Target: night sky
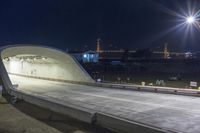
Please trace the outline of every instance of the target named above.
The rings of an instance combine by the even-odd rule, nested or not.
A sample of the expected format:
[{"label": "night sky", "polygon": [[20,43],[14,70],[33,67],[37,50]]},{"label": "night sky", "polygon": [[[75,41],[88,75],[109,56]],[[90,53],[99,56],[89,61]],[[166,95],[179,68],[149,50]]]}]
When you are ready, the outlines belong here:
[{"label": "night sky", "polygon": [[21,44],[21,43],[30,44],[37,44],[46,45],[63,49],[82,49],[86,44],[91,49],[96,48],[96,38],[102,38],[102,48],[107,49],[112,43],[113,47],[127,49],[137,49],[146,48],[161,49],[166,41],[168,43],[171,51],[189,51],[187,50],[195,51],[200,50],[200,30],[194,29],[191,33],[191,30],[185,37],[184,34],[186,28],[180,27],[167,33],[169,29],[179,24],[179,18],[170,14],[169,9],[184,15],[182,8],[187,14],[189,5],[193,8],[195,6],[197,11],[200,4],[200,1],[194,0],[186,1],[188,0],[0,0],[0,45]]}]

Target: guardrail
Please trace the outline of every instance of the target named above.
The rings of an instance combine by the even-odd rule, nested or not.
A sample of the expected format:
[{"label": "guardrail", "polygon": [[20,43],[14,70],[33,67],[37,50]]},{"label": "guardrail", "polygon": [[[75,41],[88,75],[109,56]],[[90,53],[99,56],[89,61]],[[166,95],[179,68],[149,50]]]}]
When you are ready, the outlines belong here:
[{"label": "guardrail", "polygon": [[166,87],[150,86],[133,85],[126,85],[118,84],[120,85],[114,84],[113,87],[111,83],[112,88],[118,89],[131,90],[139,91],[150,92],[160,93],[169,94],[181,95],[192,96],[200,96],[200,90],[190,89],[178,88]]}]

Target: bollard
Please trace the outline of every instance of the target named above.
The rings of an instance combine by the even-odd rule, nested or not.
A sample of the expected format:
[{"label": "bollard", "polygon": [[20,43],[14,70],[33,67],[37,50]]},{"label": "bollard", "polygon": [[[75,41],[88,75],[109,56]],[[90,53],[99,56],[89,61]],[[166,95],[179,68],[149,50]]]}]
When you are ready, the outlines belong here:
[{"label": "bollard", "polygon": [[145,86],[145,82],[143,80],[141,83],[142,86]]}]

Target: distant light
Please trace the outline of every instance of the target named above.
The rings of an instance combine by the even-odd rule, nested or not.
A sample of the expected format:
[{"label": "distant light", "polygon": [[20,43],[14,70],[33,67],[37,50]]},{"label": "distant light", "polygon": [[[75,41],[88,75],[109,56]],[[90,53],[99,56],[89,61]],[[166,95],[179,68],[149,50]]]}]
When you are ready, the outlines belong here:
[{"label": "distant light", "polygon": [[46,60],[48,58],[42,57],[42,60]]},{"label": "distant light", "polygon": [[187,16],[186,22],[189,24],[191,24],[195,22],[195,20],[194,16],[189,16],[188,18]]},{"label": "distant light", "polygon": [[87,54],[84,54],[83,57],[86,58],[87,58]]}]

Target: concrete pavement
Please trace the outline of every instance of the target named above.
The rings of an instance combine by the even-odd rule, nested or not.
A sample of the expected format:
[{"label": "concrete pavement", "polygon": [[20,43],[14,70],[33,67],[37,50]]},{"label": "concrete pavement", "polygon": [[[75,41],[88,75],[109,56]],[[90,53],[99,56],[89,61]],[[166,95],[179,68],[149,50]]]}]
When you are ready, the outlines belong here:
[{"label": "concrete pavement", "polygon": [[46,132],[53,133],[61,133],[61,132],[52,127],[48,126],[48,125],[33,118],[21,112],[13,106],[6,101],[3,97],[0,97],[0,133],[42,133]]},{"label": "concrete pavement", "polygon": [[126,119],[131,121],[135,121],[149,126],[156,127],[175,132],[195,133],[199,133],[200,129],[200,98],[196,97],[193,97],[177,95],[163,94],[147,92],[141,92],[126,90],[113,89],[96,87],[57,82],[44,80],[29,78],[22,77],[18,76],[10,75],[13,84],[19,84],[19,89],[24,92],[30,94],[39,95],[45,97],[50,98],[55,101],[59,102],[63,104],[71,104],[92,110],[93,111],[100,112]]}]

